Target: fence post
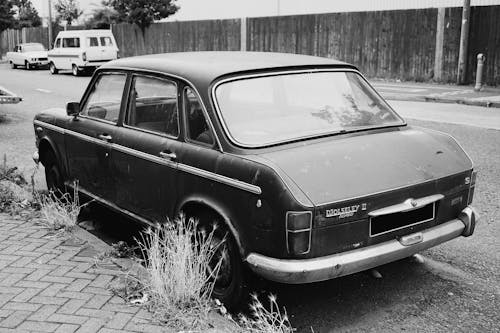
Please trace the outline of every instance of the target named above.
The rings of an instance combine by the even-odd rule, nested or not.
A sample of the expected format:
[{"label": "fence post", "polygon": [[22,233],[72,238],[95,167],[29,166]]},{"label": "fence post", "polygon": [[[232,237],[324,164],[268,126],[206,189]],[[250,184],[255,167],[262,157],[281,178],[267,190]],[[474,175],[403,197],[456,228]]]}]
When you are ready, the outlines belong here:
[{"label": "fence post", "polygon": [[242,17],[240,21],[240,51],[247,51],[247,21],[246,17]]},{"label": "fence post", "polygon": [[438,8],[437,18],[436,33],[435,53],[434,72],[434,81],[441,81],[443,73],[443,65],[444,43],[445,17],[445,8]]}]

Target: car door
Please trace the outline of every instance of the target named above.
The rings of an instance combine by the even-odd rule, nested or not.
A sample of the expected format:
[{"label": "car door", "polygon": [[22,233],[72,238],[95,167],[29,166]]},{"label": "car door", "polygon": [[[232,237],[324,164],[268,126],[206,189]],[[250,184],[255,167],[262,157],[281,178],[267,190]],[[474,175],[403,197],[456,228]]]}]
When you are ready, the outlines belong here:
[{"label": "car door", "polygon": [[94,77],[82,99],[79,116],[68,121],[65,139],[70,177],[78,182],[79,189],[83,192],[110,202],[114,202],[116,195],[116,186],[113,175],[112,148],[116,131],[116,127],[122,107],[122,99],[124,94],[127,75],[123,72],[102,72]]},{"label": "car door", "polygon": [[17,65],[24,65],[24,61],[20,58],[22,58],[22,49],[20,45],[19,45],[15,47],[14,52],[12,58],[13,63]]},{"label": "car door", "polygon": [[177,159],[182,153],[182,143],[178,141],[179,133],[177,84],[174,80],[163,77],[143,74],[134,74],[131,79],[127,109],[123,122],[123,126],[119,127],[115,142],[113,155],[116,171],[114,175],[118,185],[117,192],[117,204],[121,207],[150,221],[161,222],[173,214],[177,189],[175,185],[177,166]]},{"label": "car door", "polygon": [[48,54],[49,60],[53,62],[56,67],[57,68],[61,68],[61,52],[62,38],[57,38],[54,44],[54,45],[53,49],[48,52]]}]

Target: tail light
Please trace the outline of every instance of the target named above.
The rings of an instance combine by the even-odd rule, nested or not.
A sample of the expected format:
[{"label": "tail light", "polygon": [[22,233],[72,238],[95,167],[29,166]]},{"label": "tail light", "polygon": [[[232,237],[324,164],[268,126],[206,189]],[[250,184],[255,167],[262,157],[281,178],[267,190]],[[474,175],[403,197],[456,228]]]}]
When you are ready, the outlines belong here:
[{"label": "tail light", "polygon": [[308,211],[303,212],[287,212],[286,217],[286,231],[287,249],[290,254],[305,254],[309,252],[311,247],[312,219],[312,213]]},{"label": "tail light", "polygon": [[474,192],[476,181],[477,175],[477,171],[473,171],[470,180],[470,184],[467,203],[470,204],[471,204],[473,200]]},{"label": "tail light", "polygon": [[82,55],[82,59],[83,61],[87,61],[87,59],[86,52],[83,52]]}]

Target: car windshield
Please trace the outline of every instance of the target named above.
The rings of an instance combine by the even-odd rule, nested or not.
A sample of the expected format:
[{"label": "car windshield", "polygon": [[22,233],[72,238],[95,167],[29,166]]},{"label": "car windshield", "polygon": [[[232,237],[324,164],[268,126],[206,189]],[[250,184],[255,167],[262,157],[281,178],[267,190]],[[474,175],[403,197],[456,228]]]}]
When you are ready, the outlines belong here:
[{"label": "car windshield", "polygon": [[41,51],[43,51],[45,50],[43,45],[41,44],[31,44],[29,45],[24,45],[22,48],[23,52]]},{"label": "car windshield", "polygon": [[310,137],[370,128],[398,125],[403,125],[404,121],[381,99],[359,74],[352,72],[330,71],[280,74],[241,79],[225,82],[217,86],[215,92],[216,101],[229,135],[237,144],[248,147],[258,147]]}]

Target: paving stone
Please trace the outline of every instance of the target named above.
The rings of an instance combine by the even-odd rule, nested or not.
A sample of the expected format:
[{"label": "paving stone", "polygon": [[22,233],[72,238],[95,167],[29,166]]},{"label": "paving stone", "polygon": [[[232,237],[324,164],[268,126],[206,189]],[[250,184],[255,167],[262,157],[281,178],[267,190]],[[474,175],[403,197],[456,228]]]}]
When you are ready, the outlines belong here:
[{"label": "paving stone", "polygon": [[41,306],[40,304],[36,304],[21,302],[16,302],[10,301],[10,302],[4,305],[2,309],[13,310],[28,311],[33,312],[39,309]]},{"label": "paving stone", "polygon": [[77,333],[92,333],[97,332],[104,326],[105,320],[100,318],[91,318],[81,326],[76,332]]},{"label": "paving stone", "polygon": [[106,327],[118,330],[122,330],[125,326],[130,320],[133,316],[132,314],[124,313],[116,313],[112,319],[105,324]]},{"label": "paving stone", "polygon": [[13,297],[13,301],[18,302],[25,302],[32,298],[34,296],[38,294],[41,290],[42,289],[32,288],[28,288],[30,289],[26,289],[15,297],[14,299]]},{"label": "paving stone", "polygon": [[67,324],[63,324],[54,332],[57,333],[74,333],[80,326],[81,325]]},{"label": "paving stone", "polygon": [[37,303],[49,305],[61,305],[65,303],[68,299],[63,297],[54,297],[38,296],[34,296],[30,301],[30,302],[35,303]]},{"label": "paving stone", "polygon": [[44,289],[48,287],[52,283],[47,282],[33,281],[20,280],[16,285],[18,287],[27,288],[31,288]]},{"label": "paving stone", "polygon": [[106,287],[114,278],[114,276],[112,275],[99,275],[90,285],[90,286],[95,287]]},{"label": "paving stone", "polygon": [[99,309],[113,296],[110,295],[96,295],[90,299],[85,305],[86,308]]},{"label": "paving stone", "polygon": [[19,325],[18,329],[31,331],[42,332],[54,332],[60,325],[60,324],[44,322],[34,321],[25,321]]},{"label": "paving stone", "polygon": [[78,324],[80,325],[84,323],[88,320],[88,317],[82,316],[71,315],[61,314],[57,313],[53,314],[47,318],[48,321],[53,322],[64,324]]},{"label": "paving stone", "polygon": [[66,291],[80,291],[89,284],[90,284],[91,280],[85,279],[76,279],[65,288]]},{"label": "paving stone", "polygon": [[61,307],[58,313],[67,314],[73,314],[83,306],[87,301],[88,300],[75,299],[71,299]]},{"label": "paving stone", "polygon": [[37,269],[36,271],[26,277],[24,280],[33,281],[37,281],[39,280],[50,272],[50,270],[48,269]]},{"label": "paving stone", "polygon": [[67,286],[66,284],[55,283],[53,284],[52,284],[41,292],[40,291],[40,296],[52,297],[57,295],[60,291],[61,290]]}]

